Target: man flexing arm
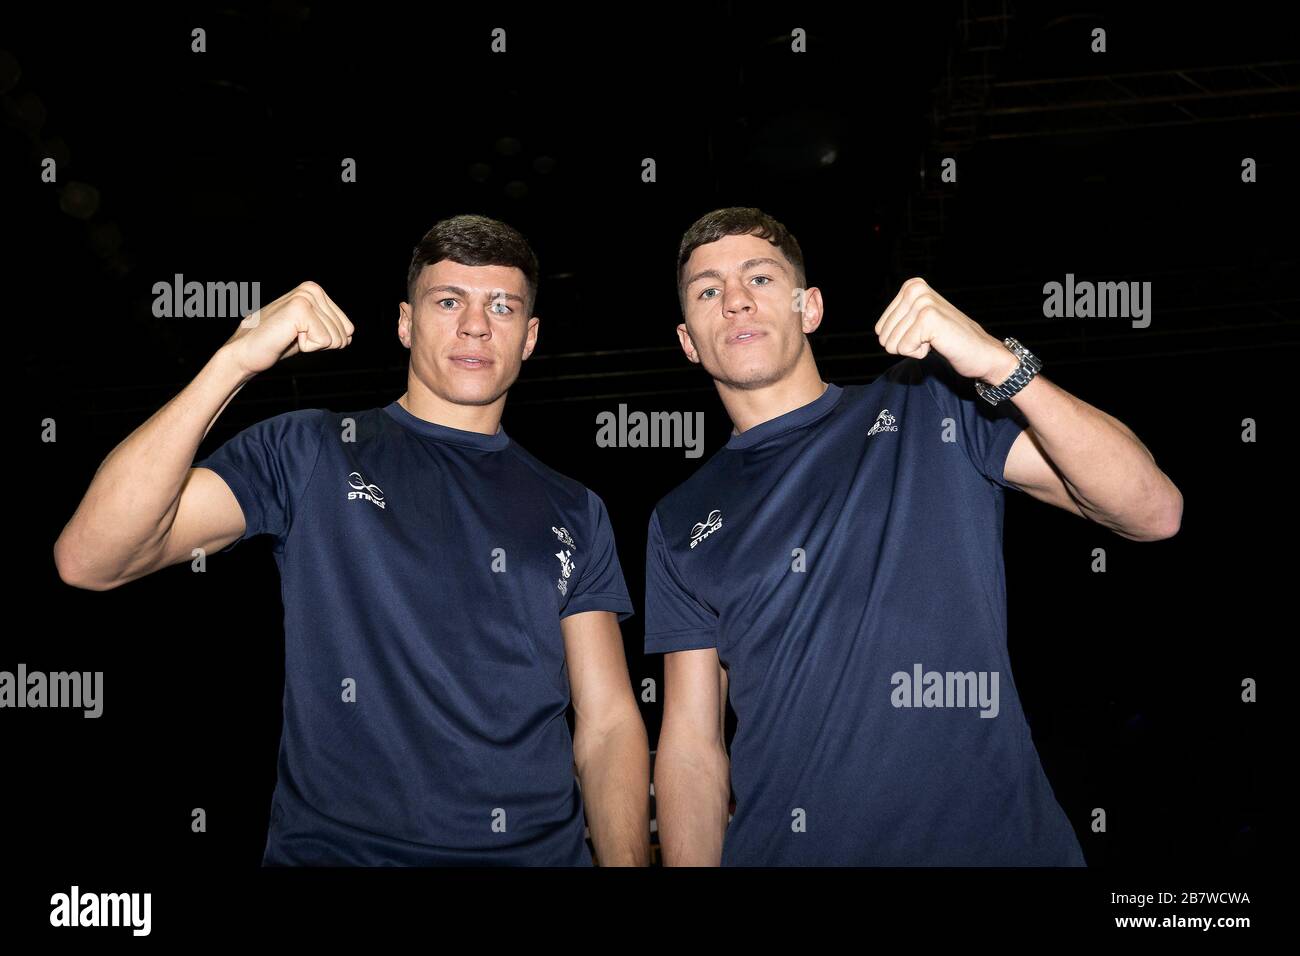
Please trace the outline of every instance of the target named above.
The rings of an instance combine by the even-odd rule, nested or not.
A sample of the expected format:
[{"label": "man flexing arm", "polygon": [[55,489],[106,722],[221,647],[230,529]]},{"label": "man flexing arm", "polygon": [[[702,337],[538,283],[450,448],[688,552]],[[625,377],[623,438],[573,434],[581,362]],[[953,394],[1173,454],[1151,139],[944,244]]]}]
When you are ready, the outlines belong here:
[{"label": "man flexing arm", "polygon": [[54,556],[60,578],[69,585],[92,590],[108,590],[190,558],[195,547],[214,552],[239,539],[246,527],[241,507],[225,481],[208,469],[191,467],[198,447],[227,404],[254,375],[297,353],[345,348],[351,341],[355,326],[317,283],[307,281],[243,320],[233,336],[219,349],[189,385],[119,444],[99,466],[82,501],[55,543]]}]

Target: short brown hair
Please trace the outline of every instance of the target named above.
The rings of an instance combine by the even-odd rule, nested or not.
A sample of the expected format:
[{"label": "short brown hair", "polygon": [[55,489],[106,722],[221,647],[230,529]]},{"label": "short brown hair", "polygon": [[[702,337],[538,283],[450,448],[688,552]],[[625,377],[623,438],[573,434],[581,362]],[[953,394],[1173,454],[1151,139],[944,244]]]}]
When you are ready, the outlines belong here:
[{"label": "short brown hair", "polygon": [[414,248],[407,279],[407,301],[413,303],[416,283],[424,266],[447,260],[470,266],[498,266],[517,267],[523,272],[527,286],[527,312],[531,315],[536,299],[539,270],[538,258],[524,236],[509,225],[484,216],[466,214],[441,220],[431,228]]},{"label": "short brown hair", "polygon": [[680,302],[684,305],[685,290],[683,284],[685,267],[693,251],[700,246],[717,241],[726,236],[753,234],[776,245],[794,268],[797,287],[803,288],[806,284],[804,261],[801,249],[796,239],[783,224],[755,207],[725,207],[708,213],[697,220],[683,235],[679,248],[677,281]]}]

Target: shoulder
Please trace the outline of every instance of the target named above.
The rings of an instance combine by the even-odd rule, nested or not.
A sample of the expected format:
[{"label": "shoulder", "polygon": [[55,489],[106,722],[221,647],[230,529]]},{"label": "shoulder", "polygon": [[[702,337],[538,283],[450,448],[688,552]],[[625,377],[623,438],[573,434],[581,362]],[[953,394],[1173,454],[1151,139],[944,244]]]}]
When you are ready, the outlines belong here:
[{"label": "shoulder", "polygon": [[921,360],[906,358],[887,367],[870,381],[856,384],[838,385],[842,394],[833,414],[839,416],[847,415],[855,417],[869,415],[874,416],[879,410],[881,402],[892,403],[897,400],[898,393],[921,385],[925,375]]},{"label": "shoulder", "polygon": [[738,460],[739,455],[724,445],[716,450],[690,477],[659,499],[652,511],[652,518],[657,515],[662,523],[673,518],[691,513],[699,508],[699,503],[710,496],[713,490],[726,483],[729,470]]},{"label": "shoulder", "polygon": [[223,422],[223,429],[230,437],[230,443],[245,445],[255,442],[271,448],[282,446],[307,439],[316,440],[332,413],[326,409],[310,408],[293,410],[276,414],[253,422]]},{"label": "shoulder", "polygon": [[308,430],[322,426],[334,413],[327,409],[321,408],[308,408],[306,409],[297,409],[273,415],[254,423],[251,427],[287,430]]},{"label": "shoulder", "polygon": [[906,384],[923,386],[933,394],[939,391],[959,392],[970,384],[953,369],[950,362],[932,348],[923,359],[910,358],[892,367],[890,371],[896,375],[896,380]]},{"label": "shoulder", "polygon": [[879,377],[892,384],[907,385],[919,385],[925,378],[938,374],[940,364],[947,364],[937,352],[932,350],[923,358],[906,357],[886,368]]},{"label": "shoulder", "polygon": [[[946,409],[949,399],[962,396],[971,386],[956,372],[942,355],[932,349],[922,358],[907,357],[887,367],[872,385],[883,382],[890,391],[901,390],[907,394],[926,394],[928,400],[942,409]],[[859,395],[865,396],[870,386],[860,386]]]},{"label": "shoulder", "polygon": [[511,456],[523,474],[540,489],[553,498],[557,498],[571,506],[576,503],[591,505],[601,502],[599,497],[581,482],[562,473],[540,460],[512,438],[509,445],[500,453]]}]

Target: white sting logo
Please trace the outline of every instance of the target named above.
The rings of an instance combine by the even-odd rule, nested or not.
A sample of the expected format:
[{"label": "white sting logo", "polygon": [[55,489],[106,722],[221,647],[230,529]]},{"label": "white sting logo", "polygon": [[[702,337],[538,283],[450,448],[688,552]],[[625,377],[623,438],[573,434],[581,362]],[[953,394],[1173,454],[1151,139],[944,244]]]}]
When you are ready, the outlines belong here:
[{"label": "white sting logo", "polygon": [[703,540],[722,526],[722,518],[720,510],[711,510],[704,522],[696,523],[691,530],[691,538],[689,547],[693,549]]},{"label": "white sting logo", "polygon": [[367,483],[359,472],[352,472],[348,477],[348,484],[354,490],[348,493],[348,500],[366,500],[371,502],[381,509],[386,507],[383,491],[376,485]]}]

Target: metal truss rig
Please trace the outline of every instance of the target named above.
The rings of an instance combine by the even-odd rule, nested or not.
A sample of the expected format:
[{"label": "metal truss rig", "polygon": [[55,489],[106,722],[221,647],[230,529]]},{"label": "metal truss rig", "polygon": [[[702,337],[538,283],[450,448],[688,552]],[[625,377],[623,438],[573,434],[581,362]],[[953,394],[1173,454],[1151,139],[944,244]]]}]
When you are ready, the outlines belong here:
[{"label": "metal truss rig", "polygon": [[952,103],[950,116],[978,118],[976,139],[997,140],[1093,133],[1235,121],[1249,121],[1300,116],[1300,60],[1072,77],[996,82],[989,84],[986,102],[968,106]]}]

